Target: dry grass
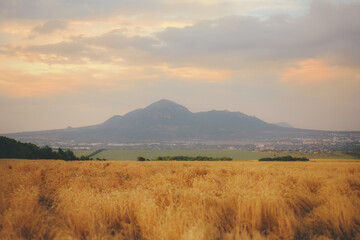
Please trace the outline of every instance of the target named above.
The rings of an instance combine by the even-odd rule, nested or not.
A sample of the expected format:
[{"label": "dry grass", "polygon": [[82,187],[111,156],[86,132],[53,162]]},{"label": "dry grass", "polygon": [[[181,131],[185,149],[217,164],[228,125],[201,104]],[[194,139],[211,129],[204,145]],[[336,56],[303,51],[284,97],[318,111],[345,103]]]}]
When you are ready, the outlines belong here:
[{"label": "dry grass", "polygon": [[0,160],[0,239],[360,239],[360,163],[275,163],[253,162],[83,162]]}]

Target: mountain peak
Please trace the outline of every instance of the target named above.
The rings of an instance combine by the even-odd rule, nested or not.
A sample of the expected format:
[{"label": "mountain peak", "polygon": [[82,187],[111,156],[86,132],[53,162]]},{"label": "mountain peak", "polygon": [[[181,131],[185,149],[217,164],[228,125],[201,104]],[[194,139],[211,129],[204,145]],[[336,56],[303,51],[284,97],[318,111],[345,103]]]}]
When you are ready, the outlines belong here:
[{"label": "mountain peak", "polygon": [[162,99],[158,101],[151,104],[147,107],[144,109],[151,110],[173,110],[185,112],[189,112],[189,110],[183,106],[172,101],[166,99]]}]

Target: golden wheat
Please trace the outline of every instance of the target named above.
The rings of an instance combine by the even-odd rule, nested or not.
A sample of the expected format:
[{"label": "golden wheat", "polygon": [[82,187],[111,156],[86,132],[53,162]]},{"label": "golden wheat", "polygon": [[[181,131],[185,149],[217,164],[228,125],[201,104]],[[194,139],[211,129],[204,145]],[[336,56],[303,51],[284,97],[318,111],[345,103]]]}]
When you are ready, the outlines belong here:
[{"label": "golden wheat", "polygon": [[360,163],[312,163],[216,162],[68,162],[58,161],[0,160],[0,239],[7,239],[360,239]]}]

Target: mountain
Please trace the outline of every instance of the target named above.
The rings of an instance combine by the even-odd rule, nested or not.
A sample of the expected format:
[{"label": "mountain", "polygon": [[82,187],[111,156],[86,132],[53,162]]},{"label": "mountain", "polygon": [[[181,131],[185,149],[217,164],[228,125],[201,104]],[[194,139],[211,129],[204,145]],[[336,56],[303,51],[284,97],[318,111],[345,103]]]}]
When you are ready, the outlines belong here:
[{"label": "mountain", "polygon": [[185,141],[237,141],[251,139],[271,138],[275,136],[296,136],[322,133],[322,131],[314,131],[291,128],[286,128],[273,124],[267,123],[257,118],[240,112],[220,111],[213,110],[206,112],[201,112],[193,113],[183,106],[168,100],[161,100],[150,105],[143,109],[138,109],[121,116],[117,115],[112,117],[101,124],[86,127],[44,131],[16,133],[6,135],[14,138],[39,144],[47,144],[52,142],[73,143],[117,143],[142,142]]}]

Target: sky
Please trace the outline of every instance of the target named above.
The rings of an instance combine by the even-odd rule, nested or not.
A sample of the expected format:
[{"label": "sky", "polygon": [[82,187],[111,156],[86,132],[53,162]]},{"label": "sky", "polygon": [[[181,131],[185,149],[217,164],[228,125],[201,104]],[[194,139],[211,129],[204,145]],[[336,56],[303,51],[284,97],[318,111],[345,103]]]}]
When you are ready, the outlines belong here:
[{"label": "sky", "polygon": [[168,99],[183,105],[193,112],[216,110],[239,111],[271,123],[286,122],[298,128],[341,131],[345,130],[360,131],[360,1],[346,0],[117,0],[0,0],[0,133],[79,127],[101,123],[114,115],[121,115],[138,108],[142,108],[161,99]]}]

